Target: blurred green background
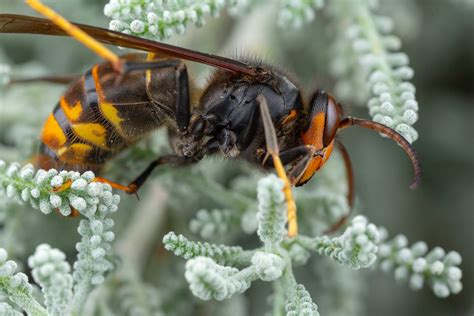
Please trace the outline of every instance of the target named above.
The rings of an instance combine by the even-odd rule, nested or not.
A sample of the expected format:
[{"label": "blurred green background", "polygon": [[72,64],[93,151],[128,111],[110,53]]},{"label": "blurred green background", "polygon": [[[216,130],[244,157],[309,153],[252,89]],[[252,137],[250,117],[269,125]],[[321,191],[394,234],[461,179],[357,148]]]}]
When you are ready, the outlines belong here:
[{"label": "blurred green background", "polygon": [[[410,241],[425,240],[430,247],[440,246],[447,250],[456,250],[463,255],[463,292],[445,299],[438,299],[427,288],[415,293],[404,284],[396,284],[391,276],[365,272],[369,281],[365,297],[368,315],[474,315],[474,309],[474,96],[474,5],[464,4],[460,1],[387,1],[381,1],[382,10],[395,19],[395,31],[402,39],[404,52],[409,55],[411,67],[415,70],[414,84],[417,88],[417,98],[420,105],[419,120],[415,125],[420,137],[414,144],[422,160],[424,177],[421,186],[412,192],[408,187],[412,171],[408,160],[397,146],[373,133],[355,129],[344,131],[341,136],[351,155],[355,168],[356,190],[365,214],[377,225],[385,226],[392,234],[404,233]],[[321,87],[331,92],[336,79],[328,75],[330,36],[325,27],[329,20],[319,11],[316,21],[295,31],[283,31],[277,28],[271,15],[262,7],[258,7],[252,16],[237,20],[224,15],[216,19],[208,18],[208,24],[200,29],[191,29],[183,36],[173,38],[173,43],[212,53],[223,53],[231,56],[245,52],[260,55],[263,59],[281,66],[295,75],[307,93]],[[71,39],[21,35],[0,35],[0,63],[21,64],[35,62],[52,73],[80,73],[88,68],[99,59]],[[71,20],[105,27],[109,21],[101,14],[105,1],[84,0],[80,1],[45,1]],[[14,0],[1,0],[0,12],[34,14],[22,2]],[[368,117],[366,108],[344,100],[348,113],[354,116]],[[60,96],[61,88],[44,86],[44,94],[52,94],[52,100]],[[31,104],[32,114],[40,107],[44,113],[55,106],[51,104]],[[2,111],[15,104],[0,104]],[[203,71],[204,67],[196,67],[195,73]],[[250,33],[246,28],[254,28]]]}]

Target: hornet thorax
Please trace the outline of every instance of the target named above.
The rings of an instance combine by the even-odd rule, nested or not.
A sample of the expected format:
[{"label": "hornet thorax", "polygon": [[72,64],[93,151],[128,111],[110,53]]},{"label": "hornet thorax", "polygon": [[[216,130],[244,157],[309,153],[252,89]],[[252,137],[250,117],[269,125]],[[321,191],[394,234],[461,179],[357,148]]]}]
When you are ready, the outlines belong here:
[{"label": "hornet thorax", "polygon": [[[193,111],[188,128],[182,135],[176,149],[178,154],[198,160],[207,154],[221,153],[226,157],[239,157],[252,161],[258,161],[261,154],[265,147],[263,136],[263,128],[257,96],[262,95],[267,101],[272,119],[278,135],[282,139],[282,143],[290,145],[298,140],[295,130],[296,124],[291,124],[291,129],[287,123],[283,129],[283,123],[288,116],[301,111],[303,107],[300,92],[292,82],[284,75],[274,70],[266,70],[266,76],[260,77],[248,77],[237,76],[227,72],[218,71],[211,79],[200,99],[198,105]],[[293,138],[289,143],[282,138]]]}]

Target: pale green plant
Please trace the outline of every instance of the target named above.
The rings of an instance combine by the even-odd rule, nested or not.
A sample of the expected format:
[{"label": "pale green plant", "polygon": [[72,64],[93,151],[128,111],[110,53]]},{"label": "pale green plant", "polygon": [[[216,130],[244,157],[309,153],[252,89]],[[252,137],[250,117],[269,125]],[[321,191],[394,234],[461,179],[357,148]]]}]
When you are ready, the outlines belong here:
[{"label": "pale green plant", "polygon": [[[2,248],[0,248],[0,293],[28,313],[32,315],[47,315],[47,311],[33,296],[33,290],[32,286],[29,282],[27,275],[21,272],[16,272],[17,265],[14,261],[8,260],[8,253]],[[1,306],[8,312],[13,312],[7,305]]]},{"label": "pale green plant", "polygon": [[[4,192],[0,201],[1,247],[6,247],[12,260],[7,260],[6,251],[0,249],[0,315],[20,315],[19,309],[29,314],[50,315],[149,315],[183,315],[195,313],[196,304],[204,304],[209,314],[245,315],[251,297],[247,291],[259,280],[273,287],[269,309],[275,315],[363,315],[363,274],[353,270],[378,266],[384,271],[393,271],[396,280],[406,280],[414,290],[427,285],[439,298],[458,293],[462,290],[461,256],[453,251],[446,253],[438,247],[429,252],[425,243],[419,242],[410,247],[404,236],[386,242],[386,234],[362,216],[356,216],[332,236],[323,233],[349,211],[344,170],[340,156],[334,155],[314,180],[295,191],[301,235],[293,239],[286,237],[286,207],[282,192],[282,183],[274,176],[265,177],[251,166],[210,159],[186,170],[159,169],[159,182],[169,190],[169,201],[151,198],[152,212],[145,213],[142,200],[139,205],[132,199],[124,199],[117,213],[119,198],[108,185],[94,182],[94,174],[51,170],[36,170],[30,165],[0,163],[0,189]],[[291,35],[294,29],[304,32],[310,29],[306,24],[328,18],[334,51],[319,50],[331,56],[333,76],[337,79],[335,95],[350,103],[368,104],[369,112],[373,119],[396,129],[411,142],[418,138],[413,126],[418,117],[415,87],[410,82],[413,72],[408,63],[408,56],[401,52],[401,40],[394,35],[399,27],[391,18],[380,15],[378,1],[320,0],[266,1],[276,7],[274,19],[266,19]],[[250,0],[111,0],[104,9],[112,29],[160,41],[181,33],[192,25],[201,26],[210,18],[226,11],[235,19],[243,20],[250,11],[259,10],[260,1]],[[62,90],[46,90],[44,86],[32,85],[0,90],[1,103],[14,106],[1,106],[0,123],[2,160],[23,161],[34,153],[41,124]],[[122,154],[105,167],[106,175],[124,182],[139,173],[141,167],[159,155],[170,151],[166,132],[160,131]],[[48,217],[70,215],[73,209],[79,211],[80,222],[69,221],[65,226],[78,228],[80,242],[71,239],[71,247],[60,250],[42,242],[43,234],[51,229],[58,242],[66,239],[65,228],[37,224],[35,215],[52,214]],[[139,228],[128,241],[141,251],[123,251],[115,244],[115,235],[124,239],[130,218],[136,216],[147,224],[157,207],[164,207],[166,215],[156,221],[166,227],[157,228],[155,237]],[[6,64],[0,67],[0,85],[8,83],[11,74],[49,73],[44,67],[28,64],[10,67]],[[293,268],[299,266],[308,276],[301,284],[296,279]],[[43,293],[29,283],[25,273],[30,272]],[[156,241],[162,239],[165,249],[179,257],[166,256]],[[38,115],[28,115],[32,104],[45,105],[36,109]],[[217,304],[196,302],[191,295],[205,301],[218,300]],[[26,266],[24,258],[30,251],[34,252]],[[42,211],[35,214],[27,213],[32,207]],[[72,185],[63,190],[55,191],[68,182]],[[165,229],[183,233],[169,232],[162,237]],[[201,237],[205,242],[190,240]],[[357,205],[353,213],[361,212]]]},{"label": "pale green plant", "polygon": [[387,241],[387,233],[384,229],[382,232],[383,242],[380,247],[379,253],[380,263],[380,267],[385,273],[393,272],[396,280],[407,280],[411,288],[417,290],[423,288],[424,284],[429,284],[436,296],[443,298],[447,297],[451,294],[458,294],[462,289],[462,272],[459,266],[462,261],[461,255],[455,251],[451,251],[446,253],[444,249],[437,247],[428,252],[428,248],[425,242],[421,241],[415,243],[409,247],[407,238],[403,235],[397,235],[392,240]]},{"label": "pale green plant", "polygon": [[104,6],[104,14],[114,19],[110,23],[110,28],[114,30],[145,37],[150,37],[159,39],[170,38],[174,33],[183,34],[188,23],[192,23],[198,25],[204,25],[204,20],[207,15],[217,15],[224,5],[225,1],[221,0],[177,1],[173,0],[158,1],[154,0],[134,0],[130,1],[122,0],[112,0]]},{"label": "pale green plant", "polygon": [[29,258],[28,264],[32,271],[33,278],[41,287],[44,295],[46,308],[49,314],[54,315],[66,315],[71,313],[70,309],[73,297],[73,279],[70,273],[71,268],[65,257],[64,253],[57,249],[52,249],[48,244],[43,244],[38,246],[34,255]]},{"label": "pale green plant", "polygon": [[409,65],[409,57],[401,51],[401,39],[393,35],[394,21],[389,17],[376,14],[377,5],[367,0],[348,1],[344,0],[331,1],[330,11],[333,18],[337,33],[344,36],[337,36],[333,50],[336,55],[332,63],[333,74],[340,79],[335,91],[345,99],[354,93],[358,96],[360,102],[367,102],[370,114],[375,121],[391,127],[404,136],[410,143],[418,139],[418,134],[412,126],[418,119],[418,103],[415,98],[415,87],[410,81],[415,73]]},{"label": "pale green plant", "polygon": [[[329,2],[328,9],[333,19],[333,23],[337,28],[336,32],[345,36],[335,36],[334,51],[336,55],[332,63],[333,74],[340,79],[335,91],[344,99],[355,94],[361,102],[367,102],[370,114],[374,120],[395,129],[411,143],[418,138],[418,134],[412,126],[418,119],[418,104],[415,98],[415,87],[410,81],[415,73],[409,65],[409,57],[401,51],[401,40],[393,34],[394,24],[392,18],[377,14],[378,1],[368,0],[337,0]],[[201,0],[196,2],[169,0],[162,1],[148,0],[111,0],[104,8],[105,15],[114,19],[110,23],[110,29],[131,34],[157,39],[170,38],[174,33],[183,34],[189,21],[199,26],[204,23],[204,16],[208,14],[216,15],[226,6],[233,8],[233,12],[245,12],[252,7],[251,1]],[[315,19],[315,9],[322,9],[325,5],[324,0],[280,0],[280,7],[276,21],[281,28],[299,28]]]},{"label": "pale green plant", "polygon": [[[30,267],[38,270],[33,270],[33,274],[37,280],[43,287],[48,311],[53,314],[67,306],[73,311],[80,311],[88,295],[96,285],[103,283],[105,273],[113,268],[112,262],[106,257],[110,255],[111,248],[110,243],[114,240],[115,236],[111,229],[115,222],[108,216],[117,210],[117,206],[120,200],[119,196],[112,194],[110,185],[93,181],[95,176],[92,172],[86,172],[81,175],[77,172],[58,171],[53,169],[47,171],[39,169],[36,173],[32,165],[27,165],[21,168],[15,163],[7,165],[0,160],[0,189],[9,198],[15,199],[21,203],[27,202],[34,208],[38,209],[44,214],[50,214],[54,210],[64,216],[70,216],[73,208],[86,218],[80,221],[78,231],[81,236],[81,240],[76,246],[78,253],[72,276],[74,280],[74,296],[71,298],[69,287],[73,285],[65,273],[69,273],[69,266],[64,261],[64,254],[58,250],[52,250],[46,246],[40,246],[37,250],[37,254],[30,261]],[[59,291],[56,285],[52,290],[51,283],[53,278],[59,278],[56,283],[68,288]],[[69,181],[70,185],[62,189]],[[44,260],[53,260],[53,262],[44,262]]]},{"label": "pale green plant", "polygon": [[[282,189],[284,183],[273,174],[258,181],[258,212],[254,215],[257,222],[257,233],[264,246],[253,250],[244,250],[238,246],[217,245],[209,243],[193,242],[181,235],[169,233],[162,239],[166,249],[187,260],[185,277],[193,294],[204,300],[223,300],[244,292],[258,279],[268,282],[276,282],[279,290],[274,293],[275,309],[285,309],[288,316],[304,312],[318,316],[318,309],[303,285],[298,285],[291,266],[305,264],[312,252],[317,252],[353,269],[366,268],[374,264],[379,255],[382,259],[381,266],[385,271],[394,266],[397,279],[410,278],[411,287],[422,288],[425,277],[437,296],[444,297],[461,290],[461,270],[457,267],[461,261],[460,255],[454,251],[446,255],[438,247],[423,258],[427,247],[421,242],[408,249],[400,236],[393,241],[382,245],[379,251],[380,233],[376,226],[361,216],[356,216],[340,237],[317,236],[312,238],[303,234],[291,239],[286,237],[286,206]],[[115,238],[110,229],[114,222],[106,215],[117,210],[118,197],[110,193],[110,185],[95,182],[93,173],[60,172],[39,170],[35,173],[31,164],[21,168],[16,164],[7,165],[2,162],[0,172],[0,186],[9,198],[15,198],[21,202],[27,202],[48,215],[54,208],[64,215],[70,215],[72,206],[89,220],[81,220],[78,231],[83,237],[76,247],[79,253],[72,276],[63,252],[41,244],[28,262],[35,280],[42,287],[45,298],[45,308],[33,298],[31,287],[23,274],[13,275],[17,265],[11,261],[5,263],[2,289],[10,300],[28,312],[56,315],[81,311],[84,303],[94,287],[104,282],[104,273],[114,267],[107,258],[113,253],[109,243]],[[71,185],[59,192],[55,189],[63,187],[69,180]],[[6,253],[3,249],[3,257],[6,262]]]},{"label": "pale green plant", "polygon": [[[263,281],[281,283],[282,291],[275,292],[278,301],[286,300],[287,315],[296,315],[300,313],[309,313],[313,315],[318,315],[317,309],[303,285],[298,285],[293,274],[292,263],[300,264],[306,262],[309,251],[316,251],[354,269],[367,268],[375,262],[379,238],[377,228],[363,217],[356,217],[351,224],[341,236],[331,239],[326,236],[312,238],[302,235],[294,239],[286,239],[286,205],[282,190],[283,182],[273,175],[269,175],[258,182],[258,210],[256,217],[258,224],[257,233],[264,247],[249,251],[243,251],[242,248],[196,242],[191,242],[181,235],[177,236],[173,233],[167,234],[163,240],[165,248],[177,255],[187,259],[185,276],[194,295],[204,300],[214,299],[218,300],[229,299],[232,295],[245,292],[255,280],[259,279]],[[239,270],[240,265],[245,267]]]}]

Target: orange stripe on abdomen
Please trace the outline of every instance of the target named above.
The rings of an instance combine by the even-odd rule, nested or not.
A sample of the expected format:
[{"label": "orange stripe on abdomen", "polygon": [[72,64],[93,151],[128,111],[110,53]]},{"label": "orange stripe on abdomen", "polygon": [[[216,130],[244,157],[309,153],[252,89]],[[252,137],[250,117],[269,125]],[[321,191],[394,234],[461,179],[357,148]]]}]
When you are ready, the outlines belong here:
[{"label": "orange stripe on abdomen", "polygon": [[52,112],[45,123],[41,137],[41,139],[45,145],[46,145],[50,148],[55,151],[62,147],[66,144],[67,138],[62,128],[56,119]]},{"label": "orange stripe on abdomen", "polygon": [[73,105],[69,104],[66,100],[64,96],[61,96],[60,101],[60,106],[63,111],[70,122],[78,122],[83,111],[81,102],[79,100]]},{"label": "orange stripe on abdomen", "polygon": [[84,163],[88,159],[89,153],[93,150],[93,146],[88,144],[80,143],[74,143],[60,149],[57,152],[59,159],[71,163]]}]

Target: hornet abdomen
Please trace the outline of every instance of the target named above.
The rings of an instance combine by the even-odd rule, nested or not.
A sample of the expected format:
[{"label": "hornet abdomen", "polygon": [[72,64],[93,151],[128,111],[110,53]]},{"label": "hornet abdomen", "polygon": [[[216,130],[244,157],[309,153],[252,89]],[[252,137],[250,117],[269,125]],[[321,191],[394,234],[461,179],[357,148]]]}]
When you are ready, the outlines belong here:
[{"label": "hornet abdomen", "polygon": [[[51,168],[81,171],[90,170],[98,172],[106,161],[122,150],[142,139],[144,135],[170,121],[170,115],[174,115],[175,99],[175,72],[174,67],[169,67],[151,70],[138,70],[127,73],[121,77],[106,63],[96,65],[82,76],[69,87],[45,122],[41,138],[40,152],[36,161],[38,168]],[[137,59],[136,55],[127,56],[127,59]]]}]

